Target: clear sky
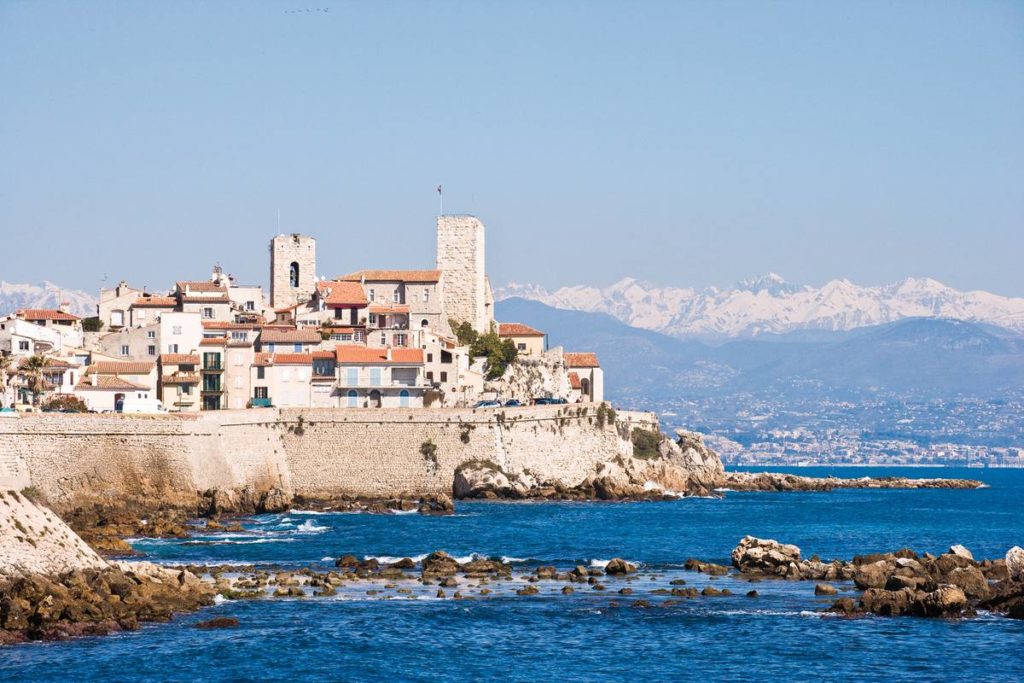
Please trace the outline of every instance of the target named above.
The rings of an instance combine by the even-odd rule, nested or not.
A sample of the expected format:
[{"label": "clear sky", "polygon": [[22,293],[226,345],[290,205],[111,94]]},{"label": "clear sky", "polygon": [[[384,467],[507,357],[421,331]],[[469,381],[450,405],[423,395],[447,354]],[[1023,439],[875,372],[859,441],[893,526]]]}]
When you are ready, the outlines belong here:
[{"label": "clear sky", "polygon": [[103,276],[161,289],[184,277],[204,277],[216,260],[246,283],[267,283],[267,243],[278,228],[316,236],[321,274],[331,276],[364,267],[432,267],[438,183],[445,186],[445,211],[478,214],[488,227],[488,264],[493,283],[606,284],[628,275],[670,286],[724,285],[770,270],[795,282],[819,284],[836,276],[874,285],[913,275],[934,277],[957,287],[1024,296],[1024,1],[595,2],[335,2],[61,2],[0,0],[0,278],[16,282],[45,279],[94,292]]}]

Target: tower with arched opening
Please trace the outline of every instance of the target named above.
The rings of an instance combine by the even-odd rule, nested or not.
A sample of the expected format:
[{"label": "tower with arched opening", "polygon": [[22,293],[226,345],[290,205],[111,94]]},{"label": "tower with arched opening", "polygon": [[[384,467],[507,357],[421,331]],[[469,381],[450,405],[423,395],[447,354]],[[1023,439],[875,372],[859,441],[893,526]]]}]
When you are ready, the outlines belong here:
[{"label": "tower with arched opening", "polygon": [[284,308],[310,299],[315,291],[316,283],[316,242],[314,238],[299,234],[280,234],[270,241],[270,294],[271,306],[275,309]]}]

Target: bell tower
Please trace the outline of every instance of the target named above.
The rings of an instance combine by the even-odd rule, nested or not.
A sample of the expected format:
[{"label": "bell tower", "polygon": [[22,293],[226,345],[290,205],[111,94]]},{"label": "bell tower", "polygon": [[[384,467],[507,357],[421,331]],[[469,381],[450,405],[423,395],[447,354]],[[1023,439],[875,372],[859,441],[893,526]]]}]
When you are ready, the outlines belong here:
[{"label": "bell tower", "polygon": [[437,218],[437,268],[442,271],[443,283],[443,300],[445,315],[460,322],[469,322],[479,333],[487,332],[490,326],[491,311],[488,306],[489,290],[485,272],[485,228],[483,223],[473,216],[459,215],[442,215]]},{"label": "bell tower", "polygon": [[316,242],[314,238],[296,233],[278,235],[270,241],[270,297],[271,307],[275,309],[288,307],[311,299],[315,290],[316,282]]}]

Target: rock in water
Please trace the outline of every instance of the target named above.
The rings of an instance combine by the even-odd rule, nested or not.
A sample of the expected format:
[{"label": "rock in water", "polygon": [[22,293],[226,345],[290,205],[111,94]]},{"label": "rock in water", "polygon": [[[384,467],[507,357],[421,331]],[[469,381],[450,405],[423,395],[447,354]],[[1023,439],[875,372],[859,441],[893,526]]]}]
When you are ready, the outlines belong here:
[{"label": "rock in water", "polygon": [[636,566],[620,558],[613,558],[608,563],[604,571],[609,575],[626,574],[636,573]]},{"label": "rock in water", "polygon": [[829,584],[820,583],[815,586],[814,595],[835,595],[838,593],[837,589],[833,586]]},{"label": "rock in water", "polygon": [[1016,581],[1024,581],[1024,549],[1018,546],[1014,546],[1007,553],[1005,558],[1006,566],[1010,579]]},{"label": "rock in water", "polygon": [[972,554],[965,546],[957,544],[950,547],[948,553],[963,557],[967,559],[974,560],[974,558]]},{"label": "rock in water", "polygon": [[743,538],[731,554],[733,565],[742,572],[754,574],[785,575],[792,565],[800,566],[801,561],[801,551],[797,546],[789,544],[783,544],[771,539],[761,539],[748,535]]},{"label": "rock in water", "polygon": [[210,629],[233,628],[239,625],[238,619],[231,617],[219,617],[197,623],[193,626],[196,628],[203,629]]}]

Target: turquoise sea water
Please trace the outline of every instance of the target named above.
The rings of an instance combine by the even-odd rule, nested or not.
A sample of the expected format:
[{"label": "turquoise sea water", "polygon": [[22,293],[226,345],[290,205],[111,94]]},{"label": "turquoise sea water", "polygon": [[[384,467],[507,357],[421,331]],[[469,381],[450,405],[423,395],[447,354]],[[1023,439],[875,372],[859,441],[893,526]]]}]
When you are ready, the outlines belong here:
[{"label": "turquoise sea water", "polygon": [[[839,477],[894,474],[979,478],[989,485],[981,490],[855,490],[826,493],[727,493],[723,499],[688,499],[659,503],[460,503],[455,516],[285,513],[244,520],[253,533],[200,535],[190,540],[142,540],[135,546],[158,562],[245,563],[330,567],[339,555],[415,557],[440,548],[460,557],[504,555],[525,572],[540,564],[595,564],[619,555],[644,567],[630,597],[616,595],[622,581],[611,581],[603,594],[580,587],[572,597],[556,593],[562,583],[543,584],[540,595],[527,597],[502,594],[469,601],[437,600],[429,590],[414,601],[401,596],[388,600],[351,590],[336,597],[227,602],[167,624],[148,625],[136,633],[0,649],[0,680],[51,681],[94,680],[302,680],[660,680],[696,677],[705,680],[754,680],[782,676],[807,679],[916,677],[925,680],[1018,680],[1024,670],[1024,623],[987,615],[963,621],[873,618],[845,620],[818,614],[831,601],[813,596],[813,583],[764,581],[754,586],[730,579],[714,580],[716,588],[730,587],[737,595],[684,600],[672,607],[629,608],[632,599],[648,597],[656,604],[665,597],[646,595],[677,577],[700,589],[712,580],[680,568],[688,556],[727,564],[730,551],[744,534],[775,538],[827,559],[906,547],[939,553],[955,542],[965,544],[978,558],[1002,556],[1011,545],[1024,545],[1024,472],[1015,470],[896,470],[839,468]],[[236,630],[200,631],[191,625],[214,616],[236,616],[241,622]],[[801,474],[822,475],[830,470],[804,467]],[[754,600],[743,595],[753,586],[762,594]]]}]

